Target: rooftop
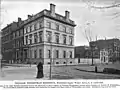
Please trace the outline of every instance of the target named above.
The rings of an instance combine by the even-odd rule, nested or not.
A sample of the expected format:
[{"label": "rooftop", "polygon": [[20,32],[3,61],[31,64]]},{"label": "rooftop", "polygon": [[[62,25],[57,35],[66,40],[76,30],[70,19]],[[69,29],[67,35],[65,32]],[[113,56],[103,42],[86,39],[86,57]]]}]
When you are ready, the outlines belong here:
[{"label": "rooftop", "polygon": [[51,15],[51,11],[49,10],[44,9],[44,10],[36,14],[31,16],[31,18],[26,19],[24,22],[24,24],[26,24],[36,19],[44,16],[52,19],[57,20],[64,23],[74,26],[76,26],[74,22],[75,21],[69,20],[71,19],[68,20],[65,18],[66,17],[59,14],[55,13],[55,16],[53,16]]},{"label": "rooftop", "polygon": [[61,22],[72,26],[76,26],[74,22],[75,21],[72,21],[69,17],[70,12],[69,11],[65,11],[65,16],[63,16],[59,14],[58,15],[55,11],[55,5],[54,4],[50,4],[50,10],[45,9],[42,11],[34,15],[28,15],[28,18],[25,20],[23,20],[19,17],[18,18],[18,22],[14,22],[13,22],[9,24],[5,27],[2,29],[2,31],[5,30],[5,29],[10,27],[11,26],[13,25],[11,24],[17,24],[15,25],[19,24],[20,21],[21,22],[22,21],[23,23],[19,25],[18,25],[18,29],[20,25],[21,26],[31,22],[41,17],[47,17]]}]

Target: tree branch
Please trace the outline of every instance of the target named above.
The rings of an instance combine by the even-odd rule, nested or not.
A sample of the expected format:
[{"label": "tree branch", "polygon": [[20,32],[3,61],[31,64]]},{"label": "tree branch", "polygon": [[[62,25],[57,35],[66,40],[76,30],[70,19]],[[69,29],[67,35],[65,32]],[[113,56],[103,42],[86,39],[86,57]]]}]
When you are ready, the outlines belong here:
[{"label": "tree branch", "polygon": [[120,7],[120,4],[115,4],[117,5],[114,5],[103,7],[91,6],[90,5],[91,8],[100,9],[107,9],[116,7]]}]

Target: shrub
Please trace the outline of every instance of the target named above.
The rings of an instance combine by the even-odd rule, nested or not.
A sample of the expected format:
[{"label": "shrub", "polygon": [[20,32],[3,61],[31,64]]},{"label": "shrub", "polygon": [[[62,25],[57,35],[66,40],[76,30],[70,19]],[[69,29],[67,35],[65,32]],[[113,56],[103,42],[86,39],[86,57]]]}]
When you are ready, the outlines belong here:
[{"label": "shrub", "polygon": [[120,74],[120,70],[112,68],[104,68],[103,73],[107,73],[114,74]]}]

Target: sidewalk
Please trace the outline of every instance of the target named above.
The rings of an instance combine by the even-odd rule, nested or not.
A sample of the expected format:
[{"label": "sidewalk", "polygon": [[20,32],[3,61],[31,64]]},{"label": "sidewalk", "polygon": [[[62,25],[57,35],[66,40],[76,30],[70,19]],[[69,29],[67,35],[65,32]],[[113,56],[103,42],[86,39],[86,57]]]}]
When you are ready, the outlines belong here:
[{"label": "sidewalk", "polygon": [[97,75],[98,74],[99,75],[109,76],[113,76],[120,77],[120,74],[104,73],[103,72],[104,68],[110,68],[120,70],[120,64],[110,64],[108,65],[98,65],[97,68],[97,73],[95,71],[95,66],[80,66],[75,68],[75,69],[80,71],[85,72],[93,73]]},{"label": "sidewalk", "polygon": [[[120,64],[107,64],[109,65],[103,64],[99,64],[101,65],[97,65],[98,72],[102,72],[104,68],[111,68],[120,70]],[[91,66],[91,65],[86,66],[88,65],[78,65],[80,66],[76,68],[80,68],[82,70],[91,71],[95,71],[95,65]]]},{"label": "sidewalk", "polygon": [[11,66],[12,67],[28,67],[36,65],[34,64],[13,64],[3,63],[3,67],[5,67],[6,68]]},{"label": "sidewalk", "polygon": [[[120,78],[120,75],[111,74],[97,73],[94,72],[95,68],[94,70],[94,66],[89,66],[85,65],[84,67],[84,65],[80,66],[81,65],[77,65],[73,66],[66,66],[52,67],[52,80],[57,79],[55,80],[59,79],[58,80],[62,79],[62,80],[66,79],[64,80],[69,79],[116,79]],[[4,68],[2,69],[3,71],[1,75],[2,77],[1,76],[0,80],[36,80],[37,70],[36,65],[32,65],[31,67],[16,67]],[[50,78],[49,79],[50,72],[49,72],[50,70],[48,65],[46,66],[44,66],[44,78],[40,78],[40,80],[49,80]],[[102,65],[101,67],[103,68]],[[39,80],[38,78],[37,80]]]},{"label": "sidewalk", "polygon": [[36,67],[36,65],[31,65],[31,66],[19,67],[10,66],[8,67],[3,67],[2,70],[14,70],[12,69],[16,70],[14,69],[20,69],[29,68]]}]

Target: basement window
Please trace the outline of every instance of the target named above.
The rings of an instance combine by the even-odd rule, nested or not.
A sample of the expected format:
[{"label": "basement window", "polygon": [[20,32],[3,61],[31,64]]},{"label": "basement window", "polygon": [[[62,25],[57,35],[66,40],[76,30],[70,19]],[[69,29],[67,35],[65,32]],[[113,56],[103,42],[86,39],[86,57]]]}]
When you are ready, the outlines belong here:
[{"label": "basement window", "polygon": [[66,64],[66,62],[63,62],[63,64]]},{"label": "basement window", "polygon": [[56,62],[56,64],[59,64],[59,62]]},{"label": "basement window", "polygon": [[72,60],[70,63],[72,64]]}]

